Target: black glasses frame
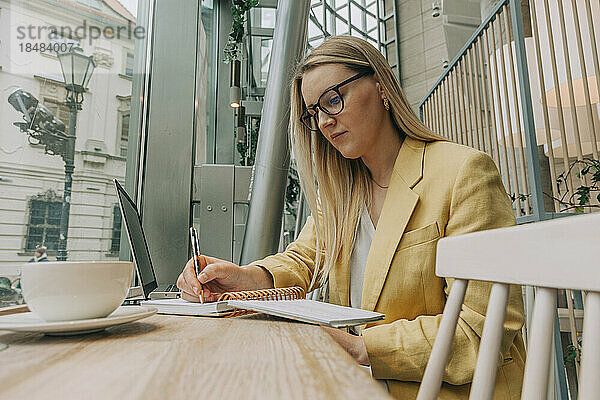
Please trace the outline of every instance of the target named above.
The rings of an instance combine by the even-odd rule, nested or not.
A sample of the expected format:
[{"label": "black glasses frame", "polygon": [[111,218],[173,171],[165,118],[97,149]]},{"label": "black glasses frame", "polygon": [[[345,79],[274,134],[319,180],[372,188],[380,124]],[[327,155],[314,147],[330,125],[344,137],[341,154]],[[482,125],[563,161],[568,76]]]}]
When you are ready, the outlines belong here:
[{"label": "black glasses frame", "polygon": [[[318,128],[314,129],[309,124],[305,122],[305,118],[308,116],[313,119],[316,125],[319,125],[316,119],[317,113],[317,108],[323,112],[328,115],[338,115],[343,111],[344,107],[344,99],[339,90],[343,86],[352,82],[364,76],[372,74],[372,71],[365,71],[355,75],[336,85],[330,87],[325,90],[319,97],[317,102],[312,106],[305,109],[301,115],[300,120],[302,124],[310,130],[316,132],[320,130]],[[330,92],[330,91],[334,91],[341,99],[341,107],[339,111],[334,113],[330,113],[320,106],[320,102],[324,95]],[[308,111],[312,110],[314,112],[312,114]]]}]

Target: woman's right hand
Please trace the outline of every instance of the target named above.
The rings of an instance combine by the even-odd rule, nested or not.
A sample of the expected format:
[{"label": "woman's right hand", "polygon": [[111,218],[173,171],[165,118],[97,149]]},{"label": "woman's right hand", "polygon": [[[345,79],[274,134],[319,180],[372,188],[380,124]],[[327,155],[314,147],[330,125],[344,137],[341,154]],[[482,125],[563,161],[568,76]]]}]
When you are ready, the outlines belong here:
[{"label": "woman's right hand", "polygon": [[241,267],[233,263],[213,257],[201,255],[200,258],[200,270],[201,272],[197,278],[192,258],[187,262],[177,281],[177,285],[182,291],[181,295],[182,299],[189,301],[196,302],[200,302],[200,283],[203,283],[204,295],[204,301],[210,302],[217,301],[222,294],[226,292],[261,289],[273,287],[273,282],[271,276],[267,271],[260,267],[254,266],[245,266]]}]

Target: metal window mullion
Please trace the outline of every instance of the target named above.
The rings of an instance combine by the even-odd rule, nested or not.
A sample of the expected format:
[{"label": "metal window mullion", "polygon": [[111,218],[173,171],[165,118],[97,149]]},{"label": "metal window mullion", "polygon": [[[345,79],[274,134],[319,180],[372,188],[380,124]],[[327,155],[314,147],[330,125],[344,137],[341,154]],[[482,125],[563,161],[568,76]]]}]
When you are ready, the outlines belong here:
[{"label": "metal window mullion", "polygon": [[[338,10],[337,10],[333,7],[330,5],[326,3],[324,7],[328,9],[332,15],[333,19],[338,18],[343,21],[341,22],[348,23],[348,20],[339,14]],[[346,6],[340,6],[340,10],[344,7]],[[349,2],[347,5],[348,9],[349,7]]]},{"label": "metal window mullion", "polygon": [[348,16],[348,34],[351,35],[352,31],[352,26],[351,22],[352,18],[351,9],[351,2],[349,1],[347,2]]},{"label": "metal window mullion", "polygon": [[351,3],[357,6],[362,12],[371,16],[375,18],[377,16],[371,12],[365,8],[365,7],[354,0],[349,0],[349,4]]},{"label": "metal window mullion", "polygon": [[[382,47],[381,28],[381,24],[382,22],[380,18],[380,8],[379,10],[380,4],[380,0],[379,0],[374,1],[374,2],[376,6],[376,22],[377,36],[378,50],[381,51]],[[386,50],[386,52],[386,58],[388,55]]]},{"label": "metal window mullion", "polygon": [[[365,12],[363,12],[361,16],[361,20],[363,31],[366,35],[368,33],[367,30],[366,16],[367,16],[366,8],[364,8]],[[365,0],[361,0],[361,2],[363,3],[363,7],[365,4]],[[371,17],[376,18],[374,15]]]}]

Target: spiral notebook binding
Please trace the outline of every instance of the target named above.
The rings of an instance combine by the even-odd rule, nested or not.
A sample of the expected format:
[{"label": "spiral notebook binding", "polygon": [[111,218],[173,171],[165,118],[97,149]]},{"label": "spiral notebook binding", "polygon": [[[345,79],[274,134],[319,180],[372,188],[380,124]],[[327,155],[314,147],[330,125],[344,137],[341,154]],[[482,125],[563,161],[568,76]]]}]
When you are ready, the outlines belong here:
[{"label": "spiral notebook binding", "polygon": [[[256,290],[250,291],[230,292],[224,293],[219,297],[218,301],[235,300],[257,300],[261,301],[278,300],[296,300],[305,298],[305,291],[300,287],[294,287]],[[230,314],[225,315],[226,317],[230,317],[255,313],[253,310],[234,309]]]}]

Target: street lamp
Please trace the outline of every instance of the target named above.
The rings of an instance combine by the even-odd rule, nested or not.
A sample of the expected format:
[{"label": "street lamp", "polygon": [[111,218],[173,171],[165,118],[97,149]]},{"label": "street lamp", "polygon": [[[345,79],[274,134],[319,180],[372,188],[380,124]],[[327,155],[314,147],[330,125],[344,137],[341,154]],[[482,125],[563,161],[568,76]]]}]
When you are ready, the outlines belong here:
[{"label": "street lamp", "polygon": [[14,92],[9,96],[8,101],[15,109],[23,114],[24,122],[18,122],[14,123],[21,131],[29,134],[29,143],[45,145],[45,153],[52,155],[60,155],[65,163],[65,179],[57,260],[62,261],[67,260],[67,253],[66,249],[70,207],[72,180],[74,164],[77,112],[82,109],[83,96],[96,65],[92,57],[85,56],[81,53],[81,49],[75,49],[67,53],[59,53],[58,57],[61,64],[65,84],[66,94],[65,105],[69,107],[70,113],[68,132],[65,133],[65,124],[57,118],[29,92],[19,89]]},{"label": "street lamp", "polygon": [[65,105],[70,109],[69,125],[66,137],[67,141],[64,151],[61,155],[65,163],[65,178],[60,230],[59,243],[57,255],[57,260],[62,261],[67,260],[67,253],[66,249],[71,196],[72,176],[74,169],[74,161],[77,112],[82,109],[83,96],[96,65],[92,56],[86,56],[82,54],[81,49],[74,49],[66,53],[59,53],[58,58],[60,62],[64,79],[66,92],[66,98]]}]

